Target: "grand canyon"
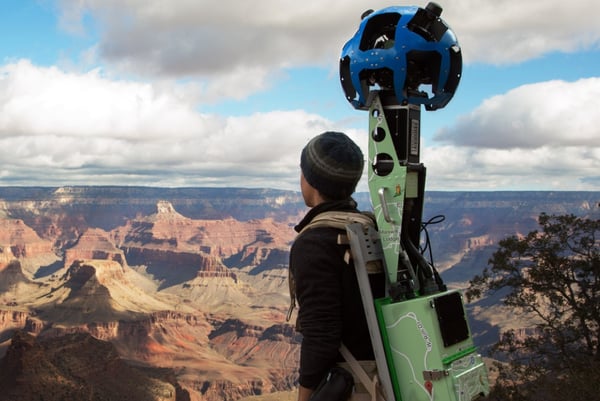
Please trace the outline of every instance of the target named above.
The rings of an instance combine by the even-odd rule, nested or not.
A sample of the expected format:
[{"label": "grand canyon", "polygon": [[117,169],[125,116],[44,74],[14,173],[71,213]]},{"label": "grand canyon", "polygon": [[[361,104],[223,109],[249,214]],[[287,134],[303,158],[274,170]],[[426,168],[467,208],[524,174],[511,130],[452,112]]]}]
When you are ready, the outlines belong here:
[{"label": "grand canyon", "polygon": [[[178,400],[201,401],[256,399],[293,399],[301,338],[286,317],[289,301],[287,265],[290,245],[296,235],[293,226],[307,212],[299,192],[268,189],[115,187],[2,187],[0,193],[0,400]],[[536,217],[542,212],[600,218],[600,192],[427,192],[423,216],[435,264],[448,286],[461,287],[484,268],[501,238],[537,229]],[[483,353],[503,328],[517,324],[501,311],[497,299],[486,299],[468,306],[474,338]],[[362,209],[369,210],[368,193],[358,193],[355,197]]]}]

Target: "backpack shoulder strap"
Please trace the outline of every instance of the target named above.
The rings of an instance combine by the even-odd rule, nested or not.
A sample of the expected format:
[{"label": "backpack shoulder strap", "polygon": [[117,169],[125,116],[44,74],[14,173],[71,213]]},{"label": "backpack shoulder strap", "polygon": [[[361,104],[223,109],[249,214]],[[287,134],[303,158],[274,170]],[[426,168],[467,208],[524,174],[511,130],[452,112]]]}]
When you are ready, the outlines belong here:
[{"label": "backpack shoulder strap", "polygon": [[373,214],[369,212],[356,212],[334,211],[327,211],[319,214],[312,219],[313,220],[301,230],[298,235],[309,229],[319,227],[331,227],[340,229],[345,231],[348,224],[359,223],[366,227],[367,225],[375,226],[375,219]]},{"label": "backpack shoulder strap", "polygon": [[[346,232],[346,228],[349,224],[360,223],[366,229],[370,226],[376,226],[375,217],[371,212],[363,212],[330,211],[321,213],[316,216],[298,233],[297,237],[309,229],[320,227],[331,227],[339,229],[341,231],[338,235],[337,243],[340,245],[349,245],[349,241]],[[295,300],[295,281],[290,269],[288,271],[288,281],[290,292],[290,306],[287,314],[286,321],[290,320],[293,311],[296,305]],[[344,255],[344,261],[349,265],[352,255],[350,249],[347,249]],[[382,269],[379,265],[372,269],[372,272],[378,272]]]}]

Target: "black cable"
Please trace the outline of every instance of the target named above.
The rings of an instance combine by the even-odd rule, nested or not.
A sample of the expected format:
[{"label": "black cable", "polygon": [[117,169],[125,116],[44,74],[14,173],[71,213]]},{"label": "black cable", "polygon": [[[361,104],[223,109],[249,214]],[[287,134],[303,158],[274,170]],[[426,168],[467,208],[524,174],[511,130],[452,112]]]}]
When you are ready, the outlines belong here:
[{"label": "black cable", "polygon": [[430,224],[438,224],[446,220],[444,215],[437,215],[424,222],[421,223],[421,230],[425,235],[425,239],[424,246],[419,250],[422,256],[427,250],[429,253],[429,265],[433,274],[436,283],[440,291],[445,291],[447,288],[435,266],[433,258],[433,254],[431,246],[431,242],[427,228]]},{"label": "black cable", "polygon": [[425,242],[423,247],[420,247],[421,254],[424,254],[427,250],[429,253],[429,261],[432,266],[435,266],[433,259],[433,256],[429,234],[427,230],[427,226],[434,224],[438,224],[446,220],[444,215],[437,215],[424,222],[421,223],[421,230],[425,235]]}]

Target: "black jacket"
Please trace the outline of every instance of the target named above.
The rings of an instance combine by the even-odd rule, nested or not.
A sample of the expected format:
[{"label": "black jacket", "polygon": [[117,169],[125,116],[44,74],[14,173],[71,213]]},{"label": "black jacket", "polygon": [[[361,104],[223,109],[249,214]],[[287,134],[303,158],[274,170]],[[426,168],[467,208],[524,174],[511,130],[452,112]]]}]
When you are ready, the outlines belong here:
[{"label": "black jacket", "polygon": [[[332,227],[316,227],[307,230],[298,236],[291,247],[290,258],[290,269],[295,280],[296,294],[299,306],[297,322],[297,327],[303,337],[301,348],[299,382],[302,386],[314,389],[326,375],[329,369],[343,359],[338,351],[342,341],[358,360],[373,360],[374,356],[353,263],[347,264],[343,258],[348,246],[336,244],[340,230]],[[298,233],[317,215],[326,211],[358,211],[353,199],[323,203],[311,209],[295,229]],[[371,285],[375,296],[382,296],[384,289],[384,277],[380,275],[377,285]]]}]

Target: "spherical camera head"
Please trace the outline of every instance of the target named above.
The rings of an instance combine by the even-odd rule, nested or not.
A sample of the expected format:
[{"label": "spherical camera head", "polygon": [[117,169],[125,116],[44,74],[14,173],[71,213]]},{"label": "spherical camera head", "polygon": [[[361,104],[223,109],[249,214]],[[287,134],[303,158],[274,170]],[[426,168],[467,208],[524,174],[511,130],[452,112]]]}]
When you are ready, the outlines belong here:
[{"label": "spherical camera head", "polygon": [[443,8],[431,1],[425,8],[414,6],[394,6],[375,11],[369,10],[364,13],[358,30],[353,37],[344,45],[340,60],[340,80],[347,99],[355,109],[369,109],[372,93],[378,92],[387,105],[405,105],[409,104],[424,105],[427,111],[445,107],[453,96],[459,83],[462,70],[462,57],[461,50],[455,35],[448,25],[440,17]]}]

